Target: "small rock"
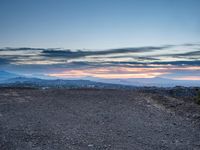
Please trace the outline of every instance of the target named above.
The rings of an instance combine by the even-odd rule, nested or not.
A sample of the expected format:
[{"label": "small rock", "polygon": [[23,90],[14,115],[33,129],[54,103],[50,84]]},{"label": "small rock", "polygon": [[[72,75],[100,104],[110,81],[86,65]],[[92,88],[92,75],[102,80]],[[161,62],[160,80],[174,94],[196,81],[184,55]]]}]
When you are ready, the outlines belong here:
[{"label": "small rock", "polygon": [[88,147],[93,147],[94,145],[93,144],[89,144]]},{"label": "small rock", "polygon": [[194,114],[192,117],[196,119],[199,119],[200,118],[200,114]]}]

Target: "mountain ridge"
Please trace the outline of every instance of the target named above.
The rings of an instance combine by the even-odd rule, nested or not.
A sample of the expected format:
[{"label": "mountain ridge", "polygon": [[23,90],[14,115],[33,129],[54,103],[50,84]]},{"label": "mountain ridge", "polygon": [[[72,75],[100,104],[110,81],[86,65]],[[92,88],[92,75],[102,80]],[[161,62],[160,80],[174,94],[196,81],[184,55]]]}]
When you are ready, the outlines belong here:
[{"label": "mountain ridge", "polygon": [[117,86],[121,85],[122,86],[129,86],[133,87],[150,86],[165,87],[184,86],[200,86],[200,81],[177,80],[163,78],[159,77],[151,78],[132,78],[122,79],[118,78],[114,79],[110,79],[91,77],[89,76],[81,78],[74,79],[70,78],[69,79],[53,78],[48,78],[44,79],[36,77],[25,76],[1,70],[0,73],[0,84],[21,84],[21,85],[25,84],[29,84],[36,85],[34,84],[45,86],[45,84],[49,86],[54,86],[54,85],[58,86],[59,84],[63,86],[65,85],[76,86],[84,85],[85,86],[91,86],[91,87],[96,85],[100,86],[100,84],[108,86],[109,84],[113,86],[115,85]]}]

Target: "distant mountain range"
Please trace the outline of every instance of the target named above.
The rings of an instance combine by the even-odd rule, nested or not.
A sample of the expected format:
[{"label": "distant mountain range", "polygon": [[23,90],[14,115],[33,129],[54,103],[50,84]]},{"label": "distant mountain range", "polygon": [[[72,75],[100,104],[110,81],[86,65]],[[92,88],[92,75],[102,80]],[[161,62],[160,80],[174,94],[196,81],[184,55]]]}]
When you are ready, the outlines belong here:
[{"label": "distant mountain range", "polygon": [[81,80],[72,80],[54,79],[44,79],[27,77],[18,75],[13,73],[2,71],[0,71],[0,87],[43,87],[47,88],[51,87],[60,88],[98,88],[129,88],[132,86],[118,85],[120,84],[102,83],[94,81],[79,79]]},{"label": "distant mountain range", "polygon": [[186,80],[175,80],[163,78],[158,77],[152,78],[136,78],[118,79],[106,79],[98,78],[88,77],[84,79],[86,79],[90,80],[95,81],[106,83],[119,84],[123,85],[140,86],[149,86],[166,87],[183,86],[189,87],[191,86],[195,86],[199,87],[200,85],[200,81]]},{"label": "distant mountain range", "polygon": [[0,86],[26,86],[47,87],[75,87],[80,88],[84,87],[111,88],[126,88],[135,87],[140,86],[138,87],[149,86],[165,87],[184,86],[188,87],[191,86],[195,86],[200,87],[200,81],[177,80],[174,80],[162,78],[139,78],[119,79],[106,79],[90,77],[86,77],[81,79],[68,79],[70,80],[62,79],[50,79],[52,78],[46,79],[27,77],[13,73],[4,71],[0,71]]},{"label": "distant mountain range", "polygon": [[0,71],[0,82],[3,81],[13,78],[19,77],[19,75],[12,73],[4,71]]}]

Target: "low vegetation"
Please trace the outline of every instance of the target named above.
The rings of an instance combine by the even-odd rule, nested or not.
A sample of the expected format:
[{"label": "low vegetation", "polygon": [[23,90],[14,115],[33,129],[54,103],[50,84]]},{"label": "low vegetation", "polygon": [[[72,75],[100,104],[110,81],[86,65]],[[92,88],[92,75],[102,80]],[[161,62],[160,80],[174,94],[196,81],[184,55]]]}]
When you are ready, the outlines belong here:
[{"label": "low vegetation", "polygon": [[198,105],[199,104],[200,106],[200,90],[196,91],[198,92],[197,95],[196,100]]}]

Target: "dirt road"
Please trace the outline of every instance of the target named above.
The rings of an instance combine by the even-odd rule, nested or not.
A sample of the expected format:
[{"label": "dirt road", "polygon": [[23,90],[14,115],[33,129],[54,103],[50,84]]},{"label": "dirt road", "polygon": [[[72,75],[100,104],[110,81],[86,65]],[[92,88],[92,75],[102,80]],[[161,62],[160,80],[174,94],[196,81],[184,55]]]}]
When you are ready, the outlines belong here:
[{"label": "dirt road", "polygon": [[172,149],[181,150],[200,149],[200,128],[191,120],[186,117],[180,116],[175,113],[168,110],[158,104],[151,99],[148,94],[142,92],[131,90],[105,90],[81,89],[77,90],[51,89],[46,90],[30,89],[1,89],[0,94],[0,149],[3,150],[152,150]]}]

